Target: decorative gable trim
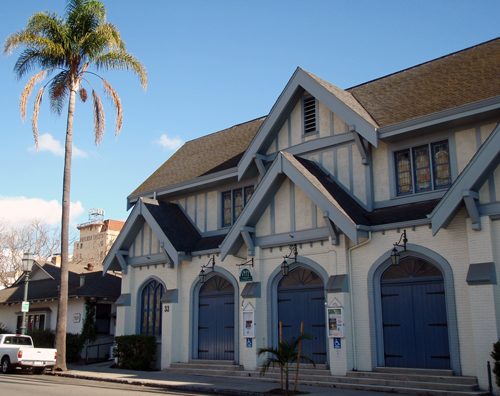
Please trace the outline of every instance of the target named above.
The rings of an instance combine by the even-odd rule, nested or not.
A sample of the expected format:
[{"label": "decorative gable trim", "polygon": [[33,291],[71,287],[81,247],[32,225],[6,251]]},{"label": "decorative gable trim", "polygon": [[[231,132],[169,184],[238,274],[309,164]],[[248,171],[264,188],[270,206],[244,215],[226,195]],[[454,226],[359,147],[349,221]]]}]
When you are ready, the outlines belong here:
[{"label": "decorative gable trim", "polygon": [[254,159],[256,154],[266,154],[262,152],[269,146],[290,113],[306,91],[314,97],[331,111],[336,114],[348,124],[353,126],[355,132],[375,147],[378,147],[377,124],[362,107],[352,94],[324,81],[298,67],[271,110],[269,114],[243,156],[238,166],[238,179],[241,180],[246,174]]},{"label": "decorative gable trim", "polygon": [[[146,200],[150,203],[158,202],[149,199],[139,198],[117,239],[103,262],[103,274],[110,270],[117,271],[122,271],[122,273],[127,273],[127,261],[124,256],[129,256],[129,248],[137,234],[146,221],[160,242],[162,252],[158,255],[160,260],[168,262],[170,266],[179,266],[180,260],[191,261],[191,257],[183,252],[178,252],[167,237],[150,212],[144,202]],[[140,258],[134,258],[133,261],[134,266],[140,265],[137,262]],[[144,264],[153,264],[156,263],[152,261]]]},{"label": "decorative gable trim", "polygon": [[247,244],[247,249],[254,254],[254,242],[248,233],[254,232],[255,226],[271,200],[287,177],[304,192],[323,212],[331,222],[333,236],[338,235],[339,229],[358,245],[359,239],[367,236],[367,232],[361,229],[349,216],[336,200],[307,170],[293,155],[283,152],[279,152],[273,163],[253,194],[252,199],[242,212],[233,226],[229,231],[221,245],[221,256],[223,261],[228,254],[236,255],[243,243]]},{"label": "decorative gable trim", "polygon": [[474,199],[478,197],[476,194],[489,175],[500,162],[500,152],[497,147],[500,147],[500,123],[493,131],[448,190],[429,216],[432,224],[433,236],[442,228],[446,228],[452,220],[464,201],[467,206],[468,212],[471,217],[473,225],[473,229],[480,230],[479,214]]}]

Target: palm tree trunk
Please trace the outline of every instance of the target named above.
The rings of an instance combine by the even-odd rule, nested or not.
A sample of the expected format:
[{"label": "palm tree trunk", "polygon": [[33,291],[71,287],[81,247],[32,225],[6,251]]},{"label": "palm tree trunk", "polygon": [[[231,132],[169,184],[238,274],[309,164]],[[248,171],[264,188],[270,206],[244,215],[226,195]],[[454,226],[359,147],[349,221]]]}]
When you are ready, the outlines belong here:
[{"label": "palm tree trunk", "polygon": [[63,182],[62,211],[61,242],[61,277],[58,306],[58,310],[55,345],[57,349],[57,360],[55,369],[59,371],[66,371],[66,338],[67,318],[68,296],[68,280],[69,248],[69,230],[70,208],[70,196],[71,174],[73,124],[75,106],[76,90],[74,82],[71,87],[68,111],[65,147],[65,156]]}]

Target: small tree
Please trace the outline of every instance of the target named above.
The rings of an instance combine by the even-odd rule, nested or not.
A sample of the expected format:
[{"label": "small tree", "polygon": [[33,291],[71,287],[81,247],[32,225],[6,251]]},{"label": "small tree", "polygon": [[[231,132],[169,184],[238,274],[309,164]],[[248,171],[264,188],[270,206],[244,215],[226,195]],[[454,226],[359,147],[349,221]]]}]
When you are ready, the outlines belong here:
[{"label": "small tree", "polygon": [[494,364],[492,370],[495,375],[495,379],[497,386],[499,386],[500,388],[500,341],[497,341],[497,342],[493,344],[493,351],[491,352],[491,356],[494,360]]},{"label": "small tree", "polygon": [[[310,334],[306,333],[301,335],[297,338],[290,341],[283,341],[278,344],[278,347],[273,347],[259,348],[256,355],[268,354],[268,355],[263,364],[260,375],[264,376],[268,369],[272,366],[278,365],[285,376],[286,390],[289,391],[289,374],[292,369],[292,365],[297,362],[298,356],[298,347],[301,341],[301,340],[314,338]],[[314,361],[310,358],[301,354],[300,360],[312,363],[315,367]]]}]

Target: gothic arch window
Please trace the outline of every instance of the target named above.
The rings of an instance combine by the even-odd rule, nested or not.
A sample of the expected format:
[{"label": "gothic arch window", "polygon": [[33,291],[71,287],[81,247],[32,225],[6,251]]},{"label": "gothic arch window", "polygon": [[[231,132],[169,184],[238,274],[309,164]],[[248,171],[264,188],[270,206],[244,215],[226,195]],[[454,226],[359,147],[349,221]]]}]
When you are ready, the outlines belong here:
[{"label": "gothic arch window", "polygon": [[432,280],[443,280],[443,275],[439,269],[427,261],[414,257],[408,257],[401,260],[400,265],[389,267],[382,276],[381,283],[401,282],[408,282]]},{"label": "gothic arch window", "polygon": [[158,280],[152,280],[144,286],[141,296],[141,325],[140,330],[141,334],[160,336],[161,334],[161,300],[164,290],[163,286]]}]

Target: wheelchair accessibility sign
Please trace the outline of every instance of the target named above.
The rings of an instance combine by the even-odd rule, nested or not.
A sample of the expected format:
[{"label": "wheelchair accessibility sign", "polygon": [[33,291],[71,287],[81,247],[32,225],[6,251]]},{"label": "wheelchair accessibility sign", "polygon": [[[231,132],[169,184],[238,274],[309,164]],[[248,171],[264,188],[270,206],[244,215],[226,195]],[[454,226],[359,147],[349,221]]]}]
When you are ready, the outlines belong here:
[{"label": "wheelchair accessibility sign", "polygon": [[333,341],[334,349],[341,349],[341,338],[333,338]]},{"label": "wheelchair accessibility sign", "polygon": [[247,338],[246,341],[246,347],[248,348],[252,348],[253,340],[252,338]]}]

